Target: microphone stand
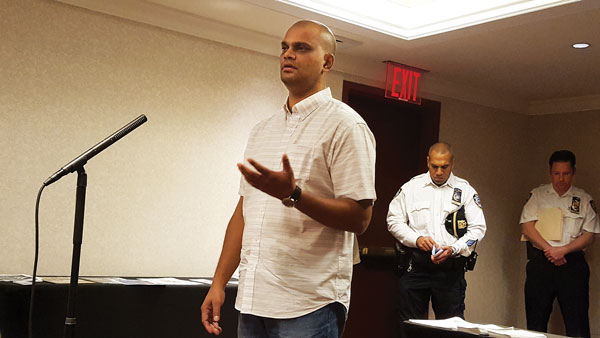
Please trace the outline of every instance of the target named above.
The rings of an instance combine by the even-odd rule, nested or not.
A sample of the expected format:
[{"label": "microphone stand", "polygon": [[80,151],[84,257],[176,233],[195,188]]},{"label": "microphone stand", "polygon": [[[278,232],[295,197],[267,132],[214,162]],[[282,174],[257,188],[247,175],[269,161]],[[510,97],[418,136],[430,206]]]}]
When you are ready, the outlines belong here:
[{"label": "microphone stand", "polygon": [[[64,338],[71,338],[75,336],[75,329],[77,322],[75,314],[77,289],[79,276],[80,256],[83,233],[83,226],[87,180],[87,175],[85,171],[84,166],[89,160],[108,147],[147,121],[146,116],[142,114],[137,118],[88,150],[61,168],[49,177],[43,184],[47,186],[57,181],[62,177],[77,170],[78,175],[76,197],[74,231],[73,240],[73,249],[70,282],[68,296],[67,315],[65,321]],[[32,299],[31,304],[34,304]]]},{"label": "microphone stand", "polygon": [[79,274],[80,256],[83,233],[83,228],[85,201],[87,182],[87,175],[83,167],[84,163],[76,169],[78,174],[76,193],[75,215],[73,241],[73,249],[71,270],[69,290],[68,294],[67,315],[65,320],[64,337],[67,338],[71,338],[75,337],[75,328],[77,323],[76,316],[76,298]]}]

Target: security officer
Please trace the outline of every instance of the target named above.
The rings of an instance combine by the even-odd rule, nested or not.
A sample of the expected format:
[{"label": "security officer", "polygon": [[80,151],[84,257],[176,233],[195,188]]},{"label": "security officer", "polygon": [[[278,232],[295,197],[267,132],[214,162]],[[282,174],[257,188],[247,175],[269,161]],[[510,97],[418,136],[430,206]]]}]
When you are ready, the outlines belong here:
[{"label": "security officer", "polygon": [[387,219],[388,229],[409,254],[403,273],[399,279],[399,323],[407,319],[426,318],[430,299],[437,320],[457,316],[464,318],[466,282],[464,277],[465,265],[475,246],[485,236],[486,226],[479,196],[466,180],[457,177],[452,174],[454,159],[452,148],[448,143],[441,142],[431,145],[427,158],[428,172],[415,177],[403,185],[390,204]]},{"label": "security officer", "polygon": [[[525,297],[527,328],[531,330],[546,332],[548,320],[552,310],[554,299],[557,298],[562,311],[567,336],[590,337],[588,310],[589,306],[589,268],[584,256],[584,249],[592,243],[594,234],[600,232],[600,224],[595,205],[591,196],[581,189],[572,186],[575,169],[576,158],[572,151],[560,150],[552,154],[549,161],[551,184],[546,184],[532,190],[522,212],[520,221],[523,235],[528,239],[527,248],[528,263],[526,269]],[[535,227],[539,212],[550,208],[559,208],[562,214],[562,238],[558,240],[545,240]]]}]

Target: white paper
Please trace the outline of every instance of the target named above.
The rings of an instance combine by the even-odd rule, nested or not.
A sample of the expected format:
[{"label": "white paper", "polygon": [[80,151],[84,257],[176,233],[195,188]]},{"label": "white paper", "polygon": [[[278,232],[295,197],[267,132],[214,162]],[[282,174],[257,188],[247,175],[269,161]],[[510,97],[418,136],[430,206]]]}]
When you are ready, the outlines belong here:
[{"label": "white paper", "polygon": [[154,285],[198,285],[198,283],[192,281],[179,279],[171,277],[162,277],[160,278],[138,278],[138,280],[143,281],[150,283]]},{"label": "white paper", "polygon": [[466,329],[465,331],[479,330],[482,333],[486,332],[490,334],[491,337],[503,337],[526,338],[541,338],[546,337],[544,334],[520,329],[515,329],[511,327],[505,328],[492,324],[479,324],[468,322],[459,317],[452,317],[452,318],[440,320],[422,320],[410,319],[409,322],[433,327],[442,328],[461,331],[461,329]]}]

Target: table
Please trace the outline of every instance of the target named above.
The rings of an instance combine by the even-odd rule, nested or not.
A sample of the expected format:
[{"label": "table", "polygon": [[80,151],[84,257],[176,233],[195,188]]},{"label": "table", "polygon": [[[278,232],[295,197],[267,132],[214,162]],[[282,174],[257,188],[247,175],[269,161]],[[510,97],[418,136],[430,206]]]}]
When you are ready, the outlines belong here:
[{"label": "table", "polygon": [[[77,322],[75,337],[96,338],[155,338],[174,337],[181,338],[214,337],[205,332],[201,322],[201,305],[210,285],[199,284],[193,285],[121,285],[115,284],[87,283],[78,285],[76,311]],[[34,338],[51,337],[58,338],[63,337],[64,325],[66,315],[68,284],[43,283],[36,283],[33,325]],[[0,337],[5,338],[26,338],[31,287],[0,281]],[[237,294],[237,286],[227,286],[226,297],[221,313],[221,325],[223,332],[220,337],[237,337],[237,312],[234,308],[235,299]]]}]

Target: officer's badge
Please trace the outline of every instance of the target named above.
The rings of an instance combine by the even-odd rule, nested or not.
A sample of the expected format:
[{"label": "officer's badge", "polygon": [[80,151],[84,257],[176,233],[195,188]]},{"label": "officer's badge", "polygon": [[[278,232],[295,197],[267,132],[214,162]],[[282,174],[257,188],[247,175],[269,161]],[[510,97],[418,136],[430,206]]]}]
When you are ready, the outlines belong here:
[{"label": "officer's badge", "polygon": [[457,220],[457,228],[461,230],[466,228],[467,227],[467,223],[466,220]]},{"label": "officer's badge", "polygon": [[594,200],[590,200],[590,205],[592,209],[593,209],[596,214],[598,213],[597,210],[597,208]]},{"label": "officer's badge", "polygon": [[580,199],[579,197],[573,196],[571,205],[569,209],[572,213],[579,214],[580,212]]},{"label": "officer's badge", "polygon": [[462,190],[458,188],[454,188],[454,190],[452,196],[452,203],[459,205],[461,204]]},{"label": "officer's badge", "polygon": [[479,206],[482,210],[482,206],[480,198],[478,195],[479,194],[474,194],[473,199],[477,206]]},{"label": "officer's badge", "polygon": [[401,193],[402,189],[400,188],[396,193],[394,197],[394,199]]}]

